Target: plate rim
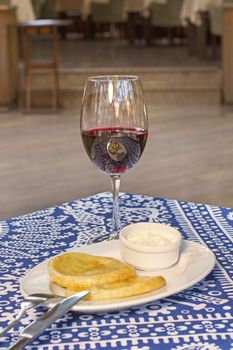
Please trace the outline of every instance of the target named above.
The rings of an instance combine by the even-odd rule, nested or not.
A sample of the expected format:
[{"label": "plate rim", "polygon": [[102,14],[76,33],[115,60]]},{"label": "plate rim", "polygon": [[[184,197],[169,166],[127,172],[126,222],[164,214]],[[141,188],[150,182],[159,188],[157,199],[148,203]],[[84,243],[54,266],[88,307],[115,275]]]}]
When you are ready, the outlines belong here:
[{"label": "plate rim", "polygon": [[[111,301],[107,303],[107,301],[99,302],[95,302],[96,304],[90,301],[84,301],[74,306],[71,310],[76,312],[83,313],[95,313],[112,312],[134,307],[142,305],[153,301],[160,300],[170,296],[174,295],[191,287],[202,280],[204,278],[212,271],[216,263],[216,258],[214,252],[205,245],[201,244],[201,243],[183,239],[183,242],[186,242],[187,245],[196,245],[203,249],[204,248],[210,255],[211,259],[208,260],[208,268],[195,278],[184,285],[178,287],[171,291],[167,290],[163,290],[166,286],[160,289],[162,292],[157,294],[153,294],[157,291],[142,294],[135,296]],[[31,273],[43,265],[46,265],[50,259],[56,256],[56,255],[44,260],[29,270],[27,272],[20,280],[20,291],[24,297],[28,295],[24,290],[23,285],[25,281]],[[64,252],[73,251],[77,251],[80,249],[84,249],[88,247],[93,246],[99,245],[100,246],[108,244],[110,245],[120,240],[113,240],[111,241],[105,241],[92,244],[69,248],[63,252],[57,255],[63,254]],[[50,307],[54,305],[53,303],[48,303],[47,306]],[[151,272],[150,270],[145,272]]]}]

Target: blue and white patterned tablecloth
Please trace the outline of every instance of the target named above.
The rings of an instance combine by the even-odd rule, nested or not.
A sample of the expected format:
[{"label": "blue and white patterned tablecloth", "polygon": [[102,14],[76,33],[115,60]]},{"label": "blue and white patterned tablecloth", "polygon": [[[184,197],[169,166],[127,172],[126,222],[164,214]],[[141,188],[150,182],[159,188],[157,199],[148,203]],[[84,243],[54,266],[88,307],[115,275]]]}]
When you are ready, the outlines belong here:
[{"label": "blue and white patterned tablecloth", "polygon": [[[233,285],[232,281],[233,271],[233,209],[155,198],[137,195],[120,194],[122,225],[142,221],[158,221],[170,224],[179,229],[185,239],[205,244],[214,252],[217,258],[216,267],[206,278],[191,288],[169,298],[118,312],[88,315],[70,312],[61,320],[56,322],[26,349],[36,350],[109,349],[136,349],[209,350],[233,350]],[[1,262],[0,273],[0,323],[4,327],[18,310],[22,299],[19,289],[19,279],[31,268],[40,262],[69,248],[94,242],[110,230],[112,209],[110,193],[104,193],[9,220],[0,224],[0,258]],[[22,322],[0,341],[0,349],[6,348],[17,339],[22,328],[41,314],[42,308],[29,312]],[[203,308],[197,307],[203,303]]]}]

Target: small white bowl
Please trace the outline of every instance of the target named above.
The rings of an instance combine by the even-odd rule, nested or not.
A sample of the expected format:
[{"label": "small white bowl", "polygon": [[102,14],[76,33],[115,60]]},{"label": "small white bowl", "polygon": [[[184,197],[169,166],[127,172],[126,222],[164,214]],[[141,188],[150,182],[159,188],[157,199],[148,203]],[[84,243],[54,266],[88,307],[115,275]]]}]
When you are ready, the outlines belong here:
[{"label": "small white bowl", "polygon": [[122,229],[119,236],[121,253],[122,259],[129,264],[140,270],[153,270],[170,267],[176,263],[179,257],[179,251],[182,238],[180,232],[168,225],[157,223],[137,223],[126,226]]}]

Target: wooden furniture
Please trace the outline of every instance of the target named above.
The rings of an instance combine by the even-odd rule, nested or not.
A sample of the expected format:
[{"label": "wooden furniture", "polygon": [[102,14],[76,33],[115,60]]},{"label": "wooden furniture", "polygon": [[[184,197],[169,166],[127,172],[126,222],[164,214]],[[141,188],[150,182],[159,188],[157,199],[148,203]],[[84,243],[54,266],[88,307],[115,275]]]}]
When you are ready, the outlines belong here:
[{"label": "wooden furniture", "polygon": [[[52,73],[54,82],[53,91],[52,107],[55,109],[59,107],[59,41],[58,28],[70,25],[71,22],[68,20],[45,20],[38,20],[20,23],[20,28],[21,40],[23,56],[24,68],[25,108],[29,111],[32,107],[32,85],[31,76],[34,72],[38,70],[45,69]],[[31,60],[31,43],[32,39],[39,38],[41,37],[46,38],[51,40],[52,48],[52,56],[49,61],[45,61],[41,62]]]},{"label": "wooden furniture", "polygon": [[224,13],[223,36],[223,88],[224,102],[228,104],[233,104],[233,39],[232,41],[233,35],[233,1],[226,1],[224,8]]},{"label": "wooden furniture", "polygon": [[1,5],[0,8],[0,107],[10,107],[15,101],[17,96],[18,86],[18,48],[17,31],[16,8]]}]

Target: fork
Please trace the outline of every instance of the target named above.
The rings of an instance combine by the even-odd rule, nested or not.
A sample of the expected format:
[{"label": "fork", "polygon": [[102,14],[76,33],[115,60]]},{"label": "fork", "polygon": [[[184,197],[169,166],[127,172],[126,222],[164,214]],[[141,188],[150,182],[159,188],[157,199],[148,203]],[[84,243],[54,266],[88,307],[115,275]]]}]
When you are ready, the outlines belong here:
[{"label": "fork", "polygon": [[4,328],[0,331],[0,337],[1,337],[19,322],[26,313],[27,311],[40,305],[46,304],[48,302],[52,300],[54,301],[52,302],[59,301],[63,298],[53,294],[39,293],[35,293],[37,294],[33,294],[26,296],[22,302],[21,301],[20,311],[14,320],[13,320]]}]

